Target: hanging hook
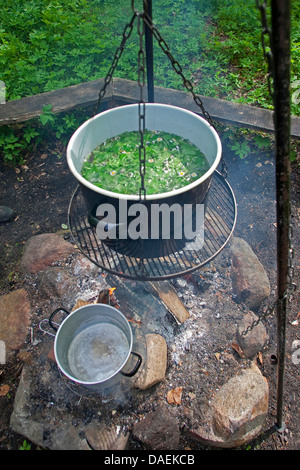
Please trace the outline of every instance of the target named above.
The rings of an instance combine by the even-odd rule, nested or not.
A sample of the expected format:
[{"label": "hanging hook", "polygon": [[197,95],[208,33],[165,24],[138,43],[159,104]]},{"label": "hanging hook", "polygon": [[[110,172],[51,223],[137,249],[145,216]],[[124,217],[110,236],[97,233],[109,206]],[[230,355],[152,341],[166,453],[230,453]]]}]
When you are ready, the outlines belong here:
[{"label": "hanging hook", "polygon": [[139,11],[135,9],[134,4],[134,0],[131,1],[131,6],[133,11],[136,15],[140,15],[142,16],[148,13],[148,5],[147,0],[143,0],[143,11]]}]

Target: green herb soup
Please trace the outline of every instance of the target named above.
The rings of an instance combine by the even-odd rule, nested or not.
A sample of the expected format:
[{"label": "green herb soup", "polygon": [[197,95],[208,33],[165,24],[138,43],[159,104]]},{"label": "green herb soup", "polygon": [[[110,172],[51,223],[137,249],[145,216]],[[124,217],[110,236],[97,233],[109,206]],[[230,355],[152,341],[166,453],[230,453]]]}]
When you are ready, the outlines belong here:
[{"label": "green herb soup", "polygon": [[[146,130],[144,134],[144,143],[146,156],[145,175],[145,181],[146,194],[162,193],[174,190],[190,184],[207,172],[210,166],[205,156],[196,146],[186,139],[173,134],[162,131],[150,131]],[[140,135],[138,131],[126,132],[107,140],[92,151],[85,160],[81,172],[82,176],[91,183],[104,189],[123,194],[139,194],[141,183],[139,160]]]}]

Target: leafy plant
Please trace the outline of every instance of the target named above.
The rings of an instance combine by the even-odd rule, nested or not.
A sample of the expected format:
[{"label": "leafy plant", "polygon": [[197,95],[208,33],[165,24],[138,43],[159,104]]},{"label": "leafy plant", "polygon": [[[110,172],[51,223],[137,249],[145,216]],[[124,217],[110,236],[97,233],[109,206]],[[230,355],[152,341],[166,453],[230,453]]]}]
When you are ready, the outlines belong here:
[{"label": "leafy plant", "polygon": [[62,140],[65,144],[74,130],[83,123],[87,118],[86,114],[80,109],[73,113],[64,113],[56,115],[52,111],[52,105],[47,105],[43,107],[43,112],[38,119],[34,119],[25,124],[21,124],[14,126],[4,126],[0,127],[0,154],[5,162],[14,166],[23,164],[26,153],[36,148],[40,142],[51,135]]},{"label": "leafy plant", "polygon": [[[209,168],[208,162],[203,154],[195,145],[191,144],[188,140],[170,133],[145,130],[144,136],[147,155],[147,170],[145,178],[145,185],[148,194],[168,191],[182,187],[201,177]],[[140,186],[139,159],[139,131],[123,132],[116,137],[109,139],[103,144],[94,149],[83,165],[81,172],[84,178],[96,185],[102,187],[125,194],[138,194]]]},{"label": "leafy plant", "polygon": [[25,439],[22,444],[19,448],[19,450],[31,450],[31,445],[32,444],[28,443]]},{"label": "leafy plant", "polygon": [[[12,0],[0,1],[0,80],[5,83],[6,100],[12,100],[104,77],[109,70],[116,48],[120,45],[123,31],[132,14],[128,0],[119,0],[117,7],[115,0],[41,0],[16,2]],[[272,109],[273,105],[267,86],[267,68],[262,49],[260,15],[254,1],[232,0],[157,0],[153,6],[153,21],[170,48],[171,53],[180,64],[187,79],[192,81],[196,93],[241,102]],[[56,138],[65,138],[78,121],[75,113],[62,116],[54,115],[50,105],[46,105],[39,119],[19,129],[12,128],[0,129],[0,141],[3,159],[8,162],[18,163],[29,146],[36,144],[46,130],[50,130]],[[291,31],[291,112],[300,116],[299,96],[300,58],[300,35],[299,30],[300,0],[294,0],[292,4]],[[156,85],[178,89],[184,89],[181,78],[175,73],[168,58],[154,38],[154,73]],[[135,28],[127,42],[115,73],[118,77],[133,80],[137,79],[138,36]],[[248,150],[244,147],[240,154],[244,154]]]},{"label": "leafy plant", "polygon": [[8,127],[2,127],[0,130],[0,142],[1,154],[5,162],[11,164],[15,166],[18,163],[22,164],[23,162],[22,153],[26,145],[20,139],[18,135],[16,135],[13,129]]},{"label": "leafy plant", "polygon": [[44,126],[49,123],[52,124],[55,122],[55,116],[51,110],[52,109],[52,105],[50,103],[49,105],[45,105],[43,108],[43,111],[39,118],[43,126]]},{"label": "leafy plant", "polygon": [[231,127],[229,127],[220,130],[221,137],[224,142],[228,145],[229,149],[235,153],[239,158],[244,159],[248,156],[254,151],[261,151],[259,150],[272,151],[272,141],[270,137],[260,132],[255,131],[251,131],[247,129],[239,128],[241,129],[235,129]]},{"label": "leafy plant", "polygon": [[236,143],[230,147],[241,159],[243,159],[249,155],[250,151],[251,151],[249,145],[245,142],[241,142],[243,143]]}]

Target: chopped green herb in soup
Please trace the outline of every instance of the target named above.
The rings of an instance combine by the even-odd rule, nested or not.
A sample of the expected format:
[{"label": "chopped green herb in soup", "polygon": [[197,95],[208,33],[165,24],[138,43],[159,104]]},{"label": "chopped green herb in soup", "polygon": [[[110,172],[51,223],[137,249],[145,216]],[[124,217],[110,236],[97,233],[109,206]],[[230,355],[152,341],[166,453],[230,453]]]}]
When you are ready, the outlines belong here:
[{"label": "chopped green herb in soup", "polygon": [[[144,144],[146,151],[145,180],[146,193],[151,194],[167,192],[187,185],[199,178],[209,169],[209,164],[205,156],[194,144],[179,136],[161,131],[150,131],[146,130],[144,134]],[[91,183],[104,189],[123,194],[139,194],[141,183],[139,160],[140,135],[138,131],[132,131],[123,133],[106,141],[93,150],[85,160],[81,172],[83,177]]]}]

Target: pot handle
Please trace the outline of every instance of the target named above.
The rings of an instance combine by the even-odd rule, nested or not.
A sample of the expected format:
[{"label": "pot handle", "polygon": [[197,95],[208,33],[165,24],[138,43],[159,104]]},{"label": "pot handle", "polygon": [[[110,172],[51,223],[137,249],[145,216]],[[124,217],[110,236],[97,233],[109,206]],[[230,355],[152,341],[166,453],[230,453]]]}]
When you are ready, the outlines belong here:
[{"label": "pot handle", "polygon": [[63,311],[68,315],[71,313],[65,309],[61,307],[59,308],[58,308],[53,312],[51,314],[48,321],[50,326],[52,327],[52,328],[55,332],[59,329],[55,326],[54,327],[53,319],[56,314],[60,311]]},{"label": "pot handle", "polygon": [[141,355],[132,351],[131,354],[137,357],[137,362],[135,366],[131,372],[127,373],[120,371],[120,372],[123,376],[130,377],[134,376],[137,372],[141,365],[142,361],[142,359]]}]

